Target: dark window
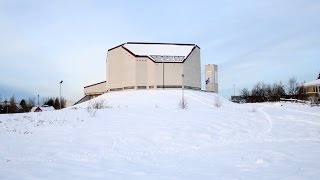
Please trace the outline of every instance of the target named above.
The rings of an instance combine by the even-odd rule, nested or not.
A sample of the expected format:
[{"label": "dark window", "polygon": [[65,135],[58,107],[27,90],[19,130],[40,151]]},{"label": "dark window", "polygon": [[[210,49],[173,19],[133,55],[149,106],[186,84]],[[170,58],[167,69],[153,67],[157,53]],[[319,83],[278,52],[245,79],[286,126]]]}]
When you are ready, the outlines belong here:
[{"label": "dark window", "polygon": [[134,86],[127,86],[129,87],[124,87],[124,89],[134,89]]}]

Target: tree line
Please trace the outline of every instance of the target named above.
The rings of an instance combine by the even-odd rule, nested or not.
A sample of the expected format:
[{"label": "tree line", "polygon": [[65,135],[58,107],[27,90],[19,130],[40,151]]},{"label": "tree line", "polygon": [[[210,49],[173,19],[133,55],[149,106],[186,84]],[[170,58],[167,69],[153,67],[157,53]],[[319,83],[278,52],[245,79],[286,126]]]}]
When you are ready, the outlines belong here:
[{"label": "tree line", "polygon": [[[27,99],[23,99],[19,102],[17,102],[16,98],[13,96],[11,96],[8,100],[6,99],[2,99],[0,96],[0,113],[12,113],[29,112],[33,107],[37,106],[35,97],[30,97]],[[58,97],[48,97],[44,99],[43,105],[52,106],[56,109],[60,109],[60,102]],[[65,108],[66,106],[66,100],[65,98],[61,98],[61,108]]]},{"label": "tree line", "polygon": [[294,77],[290,77],[286,85],[281,82],[282,81],[271,84],[270,84],[262,82],[258,82],[253,86],[251,90],[247,88],[240,89],[240,95],[237,100],[244,100],[247,102],[256,102],[275,101],[279,101],[281,97],[287,98],[304,99],[306,98],[303,86],[296,81],[298,80]]}]

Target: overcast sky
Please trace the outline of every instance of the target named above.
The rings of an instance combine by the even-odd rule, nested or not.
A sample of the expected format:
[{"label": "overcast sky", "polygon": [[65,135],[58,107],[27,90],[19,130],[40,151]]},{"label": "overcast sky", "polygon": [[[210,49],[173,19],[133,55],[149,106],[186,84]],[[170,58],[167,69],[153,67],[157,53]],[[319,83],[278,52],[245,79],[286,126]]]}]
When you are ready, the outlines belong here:
[{"label": "overcast sky", "polygon": [[68,99],[75,101],[79,100],[83,95],[83,86],[105,80],[107,49],[128,41],[157,42],[190,43],[197,44],[201,49],[202,70],[205,64],[217,64],[219,69],[219,93],[226,97],[233,94],[233,83],[237,90],[245,87],[251,88],[253,84],[259,81],[270,83],[277,81],[285,82],[291,77],[295,76],[299,82],[315,80],[320,70],[320,0],[279,0],[257,1],[253,0],[231,1],[192,1],[184,0],[152,1],[148,0],[124,1],[91,0],[59,1],[0,0],[0,65],[1,69],[0,92],[2,99],[14,95],[19,98],[40,95],[40,97],[59,96],[59,82],[63,79],[62,95]]}]

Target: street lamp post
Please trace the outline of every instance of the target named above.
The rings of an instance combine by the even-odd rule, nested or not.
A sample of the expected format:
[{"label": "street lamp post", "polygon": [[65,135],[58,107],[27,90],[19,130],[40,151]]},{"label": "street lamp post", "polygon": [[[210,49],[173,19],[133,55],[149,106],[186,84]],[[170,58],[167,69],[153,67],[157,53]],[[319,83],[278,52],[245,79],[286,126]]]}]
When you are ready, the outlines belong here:
[{"label": "street lamp post", "polygon": [[8,109],[7,102],[8,102],[6,98],[4,102],[5,103],[6,113],[8,113]]},{"label": "street lamp post", "polygon": [[234,96],[235,98],[235,84],[233,84]]},{"label": "street lamp post", "polygon": [[63,80],[61,80],[60,83],[60,95],[59,100],[60,110],[61,108],[61,86],[63,82]]}]

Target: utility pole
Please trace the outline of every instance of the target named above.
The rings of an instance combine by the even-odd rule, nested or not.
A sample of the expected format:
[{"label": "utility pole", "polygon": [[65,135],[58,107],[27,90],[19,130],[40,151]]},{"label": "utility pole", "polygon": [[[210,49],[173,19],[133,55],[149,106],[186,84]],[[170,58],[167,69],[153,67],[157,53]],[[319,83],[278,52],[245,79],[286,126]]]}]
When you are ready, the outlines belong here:
[{"label": "utility pole", "polygon": [[8,113],[8,109],[7,102],[8,102],[6,98],[4,102],[5,104],[6,110],[7,112],[5,113]]},{"label": "utility pole", "polygon": [[234,96],[235,98],[235,84],[233,84]]},{"label": "utility pole", "polygon": [[60,110],[61,108],[61,86],[63,82],[63,80],[61,80],[60,83],[60,95],[59,100]]}]

